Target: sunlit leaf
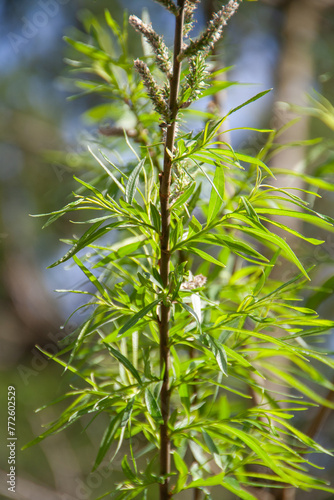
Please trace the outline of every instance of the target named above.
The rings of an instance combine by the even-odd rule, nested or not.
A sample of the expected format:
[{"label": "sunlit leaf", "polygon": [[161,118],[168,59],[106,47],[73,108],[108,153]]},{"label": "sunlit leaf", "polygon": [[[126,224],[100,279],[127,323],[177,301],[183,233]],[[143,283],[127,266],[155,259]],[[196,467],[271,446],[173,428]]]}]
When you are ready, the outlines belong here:
[{"label": "sunlit leaf", "polygon": [[134,377],[138,382],[140,386],[141,384],[142,386],[142,381],[140,376],[138,372],[128,359],[122,354],[117,350],[107,343],[104,343],[111,355],[119,361]]},{"label": "sunlit leaf", "polygon": [[133,170],[129,177],[126,187],[125,192],[125,198],[127,202],[127,203],[132,204],[132,201],[134,197],[138,182],[140,173],[142,170],[143,166],[145,162],[145,158],[139,162],[139,163]]},{"label": "sunlit leaf", "polygon": [[125,324],[121,329],[119,333],[119,335],[121,335],[131,328],[141,319],[151,311],[160,301],[160,299],[157,299],[133,315]]},{"label": "sunlit leaf", "polygon": [[221,165],[217,164],[213,181],[215,188],[215,190],[212,186],[211,193],[209,202],[208,211],[207,224],[209,224],[217,215],[223,203],[225,185],[223,168]]},{"label": "sunlit leaf", "polygon": [[162,422],[162,415],[160,409],[160,408],[156,399],[149,388],[145,388],[145,400],[147,409],[149,413],[156,421],[161,422]]}]

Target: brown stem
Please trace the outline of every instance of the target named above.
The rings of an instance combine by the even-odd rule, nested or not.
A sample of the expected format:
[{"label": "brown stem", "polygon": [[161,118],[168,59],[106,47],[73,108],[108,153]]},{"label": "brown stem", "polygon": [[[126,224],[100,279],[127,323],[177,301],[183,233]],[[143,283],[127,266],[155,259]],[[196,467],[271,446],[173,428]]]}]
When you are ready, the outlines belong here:
[{"label": "brown stem", "polygon": [[201,498],[201,490],[197,488],[195,488],[194,491],[194,500],[200,500]]},{"label": "brown stem", "polygon": [[[316,435],[321,429],[325,423],[332,409],[323,405],[318,409],[318,411],[311,423],[306,433],[309,437],[314,438]],[[334,391],[332,390],[327,393],[326,399],[329,403],[334,401]]]},{"label": "brown stem", "polygon": [[[181,50],[183,40],[184,6],[185,0],[178,0],[178,12],[176,19],[174,45],[174,51],[173,74],[170,83],[170,99],[169,103],[170,117],[167,129],[164,157],[163,171],[160,177],[161,236],[160,241],[161,256],[160,257],[160,275],[165,288],[169,286],[170,250],[169,245],[170,223],[169,201],[171,181],[172,160],[171,155],[174,149],[176,122],[178,110],[178,105],[177,101],[179,89],[181,70],[181,64],[178,60],[178,56]],[[159,326],[160,334],[160,368],[163,375],[161,393],[161,410],[163,422],[160,427],[160,472],[161,476],[167,476],[170,472],[170,440],[168,428],[168,424],[170,408],[169,367],[170,363],[169,332],[170,305],[162,303]],[[165,478],[164,482],[160,486],[160,500],[168,500],[173,496],[169,489],[169,478]]]}]

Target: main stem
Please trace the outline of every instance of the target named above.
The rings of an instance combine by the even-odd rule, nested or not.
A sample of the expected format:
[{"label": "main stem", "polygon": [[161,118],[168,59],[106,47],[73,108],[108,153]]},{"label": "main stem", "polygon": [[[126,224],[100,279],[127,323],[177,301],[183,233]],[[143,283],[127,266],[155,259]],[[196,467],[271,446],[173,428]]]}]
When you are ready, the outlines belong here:
[{"label": "main stem", "polygon": [[[170,114],[170,119],[167,125],[163,170],[160,179],[161,234],[160,241],[160,248],[161,252],[160,261],[160,273],[165,289],[169,287],[170,251],[169,243],[170,227],[170,220],[169,201],[171,181],[172,159],[170,155],[173,153],[175,139],[176,121],[178,110],[178,105],[177,101],[178,97],[181,71],[181,64],[178,59],[182,46],[183,39],[184,7],[185,0],[178,0],[179,11],[176,17],[174,49],[173,74],[170,83],[170,98],[169,102]],[[161,393],[161,411],[163,422],[160,427],[160,472],[161,476],[167,476],[170,472],[170,439],[168,427],[170,408],[169,370],[170,362],[169,331],[170,305],[162,303],[159,326],[160,332],[160,368],[163,375]],[[160,500],[169,500],[172,496],[169,490],[169,478],[166,478],[160,486]]]}]

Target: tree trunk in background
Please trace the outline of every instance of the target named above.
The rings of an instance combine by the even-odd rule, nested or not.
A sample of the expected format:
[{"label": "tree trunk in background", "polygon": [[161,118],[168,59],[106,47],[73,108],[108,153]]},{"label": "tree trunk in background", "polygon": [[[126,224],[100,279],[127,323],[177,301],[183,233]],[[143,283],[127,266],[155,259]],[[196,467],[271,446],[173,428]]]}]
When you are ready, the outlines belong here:
[{"label": "tree trunk in background", "polygon": [[[276,91],[272,125],[276,130],[298,116],[280,104],[281,102],[301,106],[307,105],[307,99],[306,94],[310,93],[314,85],[314,59],[313,55],[314,43],[320,31],[324,9],[334,5],[334,0],[284,0],[280,3],[284,16],[282,34],[281,54],[277,70]],[[271,168],[283,168],[303,173],[306,169],[305,148],[301,147],[292,147],[278,153],[271,161]],[[301,115],[299,121],[277,138],[276,145],[305,140],[309,138],[309,129],[310,117]],[[304,184],[300,178],[280,174],[276,181],[270,182],[275,186],[302,189]],[[268,499],[273,497],[278,500],[293,500],[297,491],[293,488],[268,491]],[[284,269],[276,267],[270,277],[288,281],[295,272],[290,264],[284,261]],[[302,232],[302,220],[281,217],[277,219],[298,232]],[[285,233],[284,237],[294,249],[300,241],[292,235]],[[303,198],[302,193],[296,190],[295,194]],[[280,230],[276,227],[276,232],[280,235]],[[293,209],[299,209],[296,205]]]},{"label": "tree trunk in background", "polygon": [[[281,3],[284,15],[282,34],[282,41],[280,61],[277,69],[276,102],[273,113],[273,127],[277,129],[281,127],[297,116],[279,104],[281,102],[303,106],[307,105],[306,94],[311,92],[314,82],[313,45],[320,30],[322,17],[324,8],[334,4],[334,0],[288,0]],[[271,160],[271,167],[279,167],[301,172],[305,171],[305,149],[301,147],[293,147],[279,153]],[[308,139],[309,125],[309,116],[302,116],[299,121],[286,131],[277,139],[276,143],[280,144]],[[274,184],[279,187],[303,188],[303,182],[298,178],[281,175]],[[288,225],[300,232],[301,221],[289,218]],[[296,243],[295,238],[290,236],[289,242],[293,247]]]}]

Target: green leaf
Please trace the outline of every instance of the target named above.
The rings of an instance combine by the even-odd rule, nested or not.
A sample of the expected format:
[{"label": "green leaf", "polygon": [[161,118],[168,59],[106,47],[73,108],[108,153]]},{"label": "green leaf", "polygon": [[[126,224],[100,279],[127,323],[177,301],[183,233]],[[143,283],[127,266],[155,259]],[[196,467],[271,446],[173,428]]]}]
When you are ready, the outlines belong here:
[{"label": "green leaf", "polygon": [[115,435],[119,428],[120,428],[123,417],[123,410],[113,418],[111,420],[108,427],[107,427],[103,436],[93,468],[94,472],[101,463],[113,442],[115,437]]},{"label": "green leaf", "polygon": [[142,381],[140,376],[138,372],[128,359],[122,354],[118,351],[109,345],[108,343],[104,342],[104,344],[107,348],[113,357],[114,357],[132,374],[137,381],[138,381],[139,385],[142,385]]},{"label": "green leaf", "polygon": [[225,477],[225,473],[223,471],[222,473],[203,479],[197,479],[189,483],[184,489],[196,488],[200,488],[204,487],[221,485],[222,484]]},{"label": "green leaf", "polygon": [[[121,259],[125,257],[131,257],[134,252],[144,246],[149,242],[145,240],[145,235],[141,235],[134,238],[130,238],[127,240],[136,240],[126,245],[126,240],[121,240],[122,245],[118,244],[109,248],[110,253],[105,257],[96,263],[93,267],[93,269],[103,267],[109,263],[118,259]],[[115,251],[112,249],[116,247]]]},{"label": "green leaf", "polygon": [[37,345],[38,350],[44,354],[47,358],[51,359],[57,363],[65,368],[65,369],[70,371],[76,375],[84,380],[95,389],[96,389],[96,384],[89,378],[84,376],[81,372],[81,371],[70,365],[58,358],[56,356],[49,353],[38,346]]},{"label": "green leaf", "polygon": [[280,426],[284,427],[290,431],[296,438],[308,447],[319,452],[333,456],[331,452],[327,450],[317,443],[311,438],[294,427],[284,420],[273,416],[272,418],[280,424]]},{"label": "green leaf", "polygon": [[216,446],[213,440],[209,434],[204,430],[202,428],[202,433],[205,443],[207,446],[209,450],[212,455],[217,454],[219,454],[219,451]]},{"label": "green leaf", "polygon": [[194,182],[192,182],[190,186],[179,196],[173,204],[170,209],[173,210],[177,209],[177,208],[181,207],[186,203],[193,193],[196,187],[196,183]]},{"label": "green leaf", "polygon": [[217,93],[231,86],[236,84],[236,82],[230,81],[213,81],[215,82],[211,82],[210,87],[209,87],[202,92],[201,93],[201,98],[216,94]]},{"label": "green leaf", "polygon": [[251,227],[247,227],[242,225],[237,226],[235,224],[233,227],[241,231],[249,234],[254,237],[259,239],[263,239],[277,246],[284,251],[285,255],[297,266],[308,280],[310,279],[306,271],[297,257],[293,251],[283,238],[273,233],[255,228]]},{"label": "green leaf", "polygon": [[181,491],[182,491],[183,488],[186,482],[188,474],[188,468],[186,464],[181,457],[176,451],[174,451],[173,456],[175,466],[179,474],[176,485],[175,486],[175,491],[174,489],[175,494]]},{"label": "green leaf", "polygon": [[216,148],[212,148],[207,150],[221,157],[229,157],[236,161],[242,161],[251,165],[256,165],[260,167],[267,172],[269,176],[274,177],[274,175],[264,162],[259,159],[259,158],[236,152],[228,149]]},{"label": "green leaf", "polygon": [[69,365],[70,365],[75,357],[76,354],[79,350],[81,346],[84,341],[86,334],[87,336],[90,332],[90,328],[92,321],[93,323],[93,318],[89,318],[83,325],[79,333],[77,340],[76,340],[69,359],[68,364]]},{"label": "green leaf", "polygon": [[159,289],[163,291],[164,289],[163,284],[161,280],[161,278],[159,275],[158,279],[155,277],[150,273],[144,271],[143,274],[139,273],[138,274],[139,279],[144,282],[145,286],[154,284]]},{"label": "green leaf", "polygon": [[131,328],[141,319],[149,312],[160,302],[161,302],[161,299],[157,299],[151,303],[132,316],[131,319],[126,322],[119,332],[119,335],[121,335]]},{"label": "green leaf", "polygon": [[122,461],[122,465],[121,463],[122,469],[126,477],[131,481],[135,483],[138,482],[137,476],[134,474],[129,464],[127,459],[127,455],[125,455]]},{"label": "green leaf", "polygon": [[125,201],[131,205],[134,197],[138,182],[140,173],[144,165],[146,159],[142,159],[139,163],[134,169],[131,173],[128,180],[125,191]]},{"label": "green leaf", "polygon": [[65,36],[64,40],[75,48],[75,49],[93,59],[95,59],[99,61],[110,62],[111,60],[110,56],[103,51],[98,49],[95,47],[84,43],[79,41],[77,41]]},{"label": "green leaf", "polygon": [[207,261],[217,265],[221,267],[225,267],[226,266],[212,256],[204,251],[197,248],[191,247],[187,247],[188,251],[197,255],[203,259]]},{"label": "green leaf", "polygon": [[[123,186],[119,181],[112,173],[102,161],[96,154],[95,156],[95,154],[89,146],[88,145],[88,150],[90,153],[100,165],[108,175],[115,183],[121,191],[121,192],[125,193],[125,190]],[[103,156],[106,158],[104,154]],[[108,162],[110,163],[109,159]]]},{"label": "green leaf", "polygon": [[220,342],[209,335],[205,335],[205,339],[206,339],[209,347],[216,358],[219,367],[224,375],[228,375],[227,370],[228,372],[227,363],[227,357],[226,352],[223,346]]},{"label": "green leaf", "polygon": [[82,270],[89,280],[101,294],[104,298],[108,299],[109,298],[104,288],[95,276],[90,272],[88,268],[86,268],[79,258],[75,255],[73,257],[74,262],[78,265],[78,267]]},{"label": "green leaf", "polygon": [[224,118],[224,120],[229,116],[240,109],[259,99],[271,91],[273,89],[268,89],[257,94],[251,98],[240,105],[230,110]]},{"label": "green leaf", "polygon": [[199,232],[202,230],[202,226],[200,222],[198,221],[194,215],[193,215],[189,223],[189,228],[192,230],[188,232],[191,234],[194,234]]},{"label": "green leaf", "polygon": [[241,488],[239,483],[235,478],[229,477],[225,477],[221,485],[223,487],[229,491],[233,493],[243,500],[257,500],[257,497],[256,497],[247,491]]},{"label": "green leaf", "polygon": [[99,221],[83,234],[79,239],[64,256],[54,263],[47,268],[52,268],[58,265],[67,261],[78,252],[82,249],[88,246],[93,242],[99,238],[103,236],[112,230],[122,225],[122,222],[116,222],[103,227],[98,229],[102,222]]},{"label": "green leaf", "polygon": [[240,429],[224,423],[219,423],[221,424],[217,424],[217,428],[228,433],[230,435],[238,437],[243,444],[247,445],[250,449],[254,451],[263,462],[266,465],[271,469],[279,476],[290,484],[297,486],[291,477],[282,471],[281,465],[279,461],[275,459],[262,447],[260,442],[254,437]]},{"label": "green leaf", "polygon": [[145,391],[145,401],[147,409],[149,413],[156,421],[161,423],[162,421],[162,415],[157,401],[154,396],[150,390],[150,389],[146,388]]},{"label": "green leaf", "polygon": [[211,192],[208,209],[207,226],[213,220],[214,220],[218,213],[223,203],[224,195],[225,182],[224,181],[224,172],[223,167],[219,164],[217,164],[213,181],[214,187],[212,187]]},{"label": "green leaf", "polygon": [[194,310],[187,304],[183,302],[179,302],[182,307],[193,316],[197,324],[198,329],[201,333],[201,324],[200,320]]},{"label": "green leaf", "polygon": [[44,229],[50,225],[65,214],[66,213],[76,210],[76,207],[82,203],[82,199],[71,202],[61,209],[48,213],[36,214],[32,214],[29,216],[34,217],[42,217],[49,216],[49,218],[46,223],[42,226],[42,229]]},{"label": "green leaf", "polygon": [[[217,188],[214,183],[214,182],[211,178],[207,173],[203,167],[198,163],[193,154],[192,159],[198,168],[203,174],[207,179],[211,185],[213,190],[214,190],[219,198],[221,198],[221,196]],[[221,165],[219,166],[222,168],[223,168]],[[215,164],[216,165],[217,165],[216,161]]]},{"label": "green leaf", "polygon": [[[252,248],[249,244],[233,236],[225,234],[215,234],[210,233],[206,234],[202,234],[197,237],[196,235],[191,237],[191,245],[196,241],[210,245],[215,245],[229,248],[230,250],[239,255],[244,254],[257,258],[264,262],[268,262],[268,259],[261,254],[256,250]],[[184,243],[188,242],[186,239]]]},{"label": "green leaf", "polygon": [[[182,384],[179,386],[179,390],[178,390],[181,401],[184,406],[187,413],[190,417],[190,404],[189,388],[187,384]],[[175,356],[173,355],[174,364],[176,364]]]},{"label": "green leaf", "polygon": [[277,168],[273,168],[273,172],[277,175],[289,175],[300,178],[310,185],[318,187],[322,189],[330,191],[334,191],[334,184],[326,181],[322,179],[301,173],[302,172],[296,172],[291,169]]},{"label": "green leaf", "polygon": [[158,210],[155,205],[151,202],[150,203],[150,207],[151,217],[153,225],[154,226],[157,233],[160,233],[161,229],[161,217]]},{"label": "green leaf", "polygon": [[[259,214],[265,213],[266,214],[290,217],[297,219],[303,220],[311,224],[316,225],[320,225],[326,229],[330,229],[333,224],[333,219],[327,216],[325,216],[316,212],[310,213],[312,214],[294,210],[282,209],[274,209],[269,207],[267,208],[256,208],[256,212]],[[317,242],[320,240],[316,240]]]},{"label": "green leaf", "polygon": [[300,381],[295,377],[287,372],[272,364],[264,361],[261,361],[262,366],[274,374],[279,378],[287,383],[291,387],[299,391],[308,397],[312,400],[326,407],[334,409],[334,402],[326,399]]},{"label": "green leaf", "polygon": [[107,9],[105,9],[105,18],[109,26],[114,34],[119,38],[121,37],[122,33],[119,26],[116,21],[112,18],[110,11]]}]

